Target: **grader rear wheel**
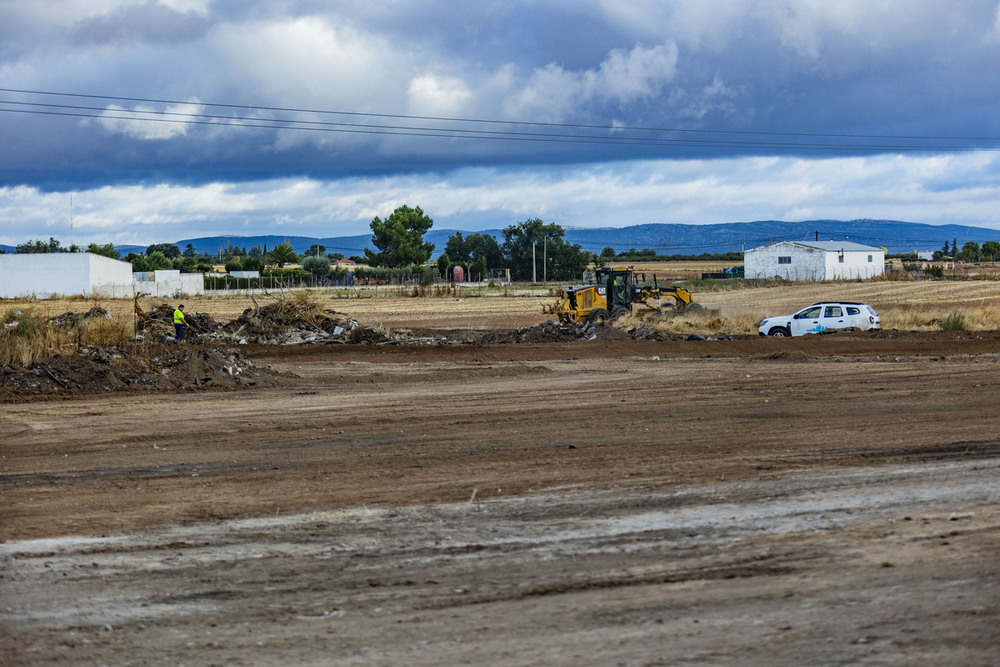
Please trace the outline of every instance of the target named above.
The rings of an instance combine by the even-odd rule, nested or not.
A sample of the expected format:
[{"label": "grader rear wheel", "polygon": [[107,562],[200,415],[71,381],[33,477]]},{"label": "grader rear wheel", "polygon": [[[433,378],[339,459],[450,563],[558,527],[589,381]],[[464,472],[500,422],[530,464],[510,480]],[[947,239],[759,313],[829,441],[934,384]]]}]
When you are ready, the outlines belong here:
[{"label": "grader rear wheel", "polygon": [[595,308],[587,315],[587,322],[592,325],[603,325],[609,321],[609,315],[608,311],[602,308]]},{"label": "grader rear wheel", "polygon": [[626,315],[631,314],[631,310],[627,307],[619,305],[620,306],[615,306],[611,313],[610,320],[616,320]]}]

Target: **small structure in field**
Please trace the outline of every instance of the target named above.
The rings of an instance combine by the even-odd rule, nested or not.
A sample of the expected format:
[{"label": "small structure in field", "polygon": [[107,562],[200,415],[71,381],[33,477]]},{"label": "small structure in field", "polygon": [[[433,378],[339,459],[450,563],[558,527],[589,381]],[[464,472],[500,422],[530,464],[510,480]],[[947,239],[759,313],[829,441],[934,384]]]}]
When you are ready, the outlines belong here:
[{"label": "small structure in field", "polygon": [[821,281],[843,279],[865,279],[884,274],[885,270],[885,249],[877,247],[868,246],[846,241],[827,241],[805,242],[782,241],[744,251],[745,278],[750,279],[780,278],[787,280],[804,280]]}]

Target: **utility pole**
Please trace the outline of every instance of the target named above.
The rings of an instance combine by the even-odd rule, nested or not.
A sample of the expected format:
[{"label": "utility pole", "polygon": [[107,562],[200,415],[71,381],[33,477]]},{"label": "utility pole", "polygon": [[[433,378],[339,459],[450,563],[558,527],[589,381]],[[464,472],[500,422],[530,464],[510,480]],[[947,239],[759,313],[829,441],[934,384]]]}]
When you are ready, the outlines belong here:
[{"label": "utility pole", "polygon": [[533,240],[532,245],[532,254],[533,272],[532,283],[537,283],[536,260],[536,246],[537,242]]},{"label": "utility pole", "polygon": [[547,283],[547,235],[543,241],[543,282]]}]

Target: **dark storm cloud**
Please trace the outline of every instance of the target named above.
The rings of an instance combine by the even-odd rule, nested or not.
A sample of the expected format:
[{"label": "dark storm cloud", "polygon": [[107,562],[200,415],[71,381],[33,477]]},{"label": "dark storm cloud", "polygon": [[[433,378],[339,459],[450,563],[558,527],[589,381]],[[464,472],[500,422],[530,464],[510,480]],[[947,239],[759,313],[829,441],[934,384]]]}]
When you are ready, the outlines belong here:
[{"label": "dark storm cloud", "polygon": [[[1000,119],[1000,14],[996,0],[943,3],[936,0],[842,0],[826,3],[798,0],[499,2],[460,3],[441,1],[335,3],[318,0],[44,0],[0,5],[0,89],[0,164],[0,188],[26,185],[43,192],[73,188],[234,185],[259,180],[335,183],[342,179],[413,179],[449,190],[459,174],[518,175],[518,184],[532,183],[531,174],[555,168],[585,180],[595,165],[614,165],[629,178],[618,187],[607,171],[599,181],[606,196],[647,220],[674,195],[635,187],[639,164],[656,178],[685,179],[678,162],[711,179],[702,159],[725,167],[727,185],[741,194],[739,165],[746,165],[745,180],[760,190],[761,158],[778,160],[768,173],[789,187],[768,190],[777,199],[768,216],[830,215],[851,209],[851,202],[835,201],[826,183],[839,181],[829,164],[886,180],[886,192],[899,193],[909,177],[915,192],[965,192],[979,216],[991,200]],[[545,173],[533,209],[552,210],[567,185]],[[742,195],[730,206],[712,207],[719,215],[766,205]],[[684,197],[674,214],[705,220]],[[895,193],[890,199],[901,211],[924,210],[934,202],[920,198],[923,209],[909,209]],[[105,96],[72,98],[14,90]],[[495,204],[508,217],[521,209],[506,202]],[[263,189],[275,198],[291,191],[282,185]],[[498,121],[490,123],[431,120],[419,117]],[[386,214],[375,205],[352,210]],[[871,196],[881,190],[851,185]],[[796,164],[810,179],[798,182]],[[962,182],[982,184],[973,194]],[[618,196],[629,191],[638,205]]]},{"label": "dark storm cloud", "polygon": [[155,44],[191,41],[203,36],[210,25],[207,17],[192,11],[179,12],[154,0],[141,4],[122,6],[107,14],[89,17],[77,22],[72,31],[72,40],[78,44],[102,44],[134,41]]}]

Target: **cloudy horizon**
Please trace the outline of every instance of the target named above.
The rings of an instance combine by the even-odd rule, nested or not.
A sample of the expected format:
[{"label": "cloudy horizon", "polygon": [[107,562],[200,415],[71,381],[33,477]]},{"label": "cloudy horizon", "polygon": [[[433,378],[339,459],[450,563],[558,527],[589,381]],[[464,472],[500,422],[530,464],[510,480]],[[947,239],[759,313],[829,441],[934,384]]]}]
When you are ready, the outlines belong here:
[{"label": "cloudy horizon", "polygon": [[367,233],[369,221],[403,204],[422,207],[440,228],[486,230],[537,217],[569,227],[616,227],[657,222],[699,224],[740,221],[877,218],[1000,229],[1000,76],[1000,3],[996,0],[814,3],[796,0],[692,2],[492,2],[457,4],[432,0],[338,5],[307,0],[275,4],[249,0],[46,0],[0,6],[0,243],[11,245],[38,238],[139,245],[200,236],[269,234],[325,237]]}]

